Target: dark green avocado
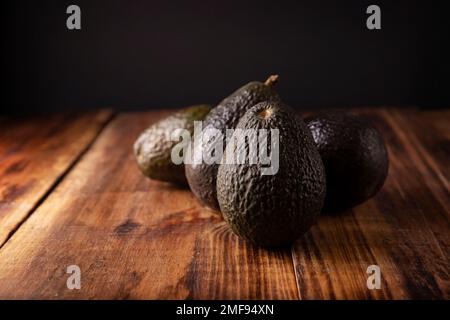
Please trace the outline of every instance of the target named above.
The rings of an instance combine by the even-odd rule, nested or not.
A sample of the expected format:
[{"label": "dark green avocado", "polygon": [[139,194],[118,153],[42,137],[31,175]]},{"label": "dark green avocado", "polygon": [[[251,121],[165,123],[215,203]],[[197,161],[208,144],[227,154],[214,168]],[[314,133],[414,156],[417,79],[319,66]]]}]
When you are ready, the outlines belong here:
[{"label": "dark green avocado", "polygon": [[[235,154],[243,150],[249,150],[250,138],[245,143],[234,145],[230,142],[218,170],[217,183],[217,191],[218,201],[224,218],[236,234],[258,245],[271,247],[290,244],[305,233],[316,221],[322,208],[326,190],[324,167],[311,135],[303,121],[288,107],[280,102],[262,102],[248,110],[238,123],[237,129],[279,129],[279,168],[277,173],[273,175],[262,175],[262,166],[259,162],[255,164],[227,164],[228,153]],[[232,137],[241,134],[237,130]],[[271,150],[272,142],[266,143]]]},{"label": "dark green avocado", "polygon": [[375,195],[382,186],[387,176],[389,163],[388,156],[382,135],[378,130],[362,117],[342,112],[323,113],[310,117],[305,120],[312,134],[324,164],[327,181],[327,193],[325,202],[324,211],[333,212],[354,206],[363,202]]},{"label": "dark green avocado", "polygon": [[134,153],[140,170],[149,178],[181,185],[187,185],[183,164],[177,165],[171,161],[171,148],[179,142],[175,141],[171,141],[170,136],[173,131],[177,129],[188,129],[192,134],[194,126],[194,121],[202,121],[211,109],[210,105],[195,105],[181,110],[157,122],[144,131],[138,138],[134,144]]},{"label": "dark green avocado", "polygon": [[[260,102],[270,100],[277,101],[281,100],[273,88],[279,77],[272,74],[264,83],[260,82],[250,82],[237,90],[213,108],[206,118],[203,124],[203,128],[212,127],[222,131],[225,136],[226,129],[234,129],[240,119],[248,109]],[[200,164],[187,164],[185,167],[187,180],[189,184],[190,188],[197,198],[201,200],[205,205],[215,210],[219,210],[219,205],[217,201],[216,188],[216,180],[218,164],[207,164],[203,162]],[[211,144],[209,148],[204,148],[203,153],[208,152],[215,147]],[[225,137],[222,141],[224,149],[226,142]]]}]

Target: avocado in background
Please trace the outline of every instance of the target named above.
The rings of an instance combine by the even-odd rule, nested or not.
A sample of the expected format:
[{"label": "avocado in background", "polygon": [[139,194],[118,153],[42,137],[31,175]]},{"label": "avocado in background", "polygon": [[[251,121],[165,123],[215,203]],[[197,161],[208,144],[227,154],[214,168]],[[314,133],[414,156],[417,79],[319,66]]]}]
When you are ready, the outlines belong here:
[{"label": "avocado in background", "polygon": [[143,174],[152,179],[168,182],[180,185],[187,185],[183,164],[177,165],[172,162],[171,157],[171,148],[179,142],[175,141],[171,141],[170,136],[173,131],[179,129],[186,129],[193,133],[194,125],[194,121],[202,121],[212,108],[208,105],[196,105],[181,110],[157,122],[144,131],[138,138],[134,144],[134,152],[139,168]]},{"label": "avocado in background", "polygon": [[[260,102],[270,100],[279,101],[280,99],[278,95],[273,88],[279,77],[272,74],[264,83],[258,82],[250,82],[237,90],[225,99],[208,114],[203,124],[203,128],[212,127],[222,131],[224,136],[223,143],[223,149],[226,144],[225,137],[226,129],[234,129],[240,119],[248,109]],[[216,183],[218,164],[206,164],[203,160],[201,164],[187,164],[185,167],[187,180],[191,190],[195,195],[199,199],[208,207],[215,210],[219,210],[219,205],[217,201],[216,188]],[[207,148],[194,150],[194,152],[210,152],[215,146],[211,145]],[[193,154],[194,158],[200,156]],[[203,138],[209,139],[207,136]]]},{"label": "avocado in background", "polygon": [[383,138],[378,130],[362,117],[346,113],[333,111],[335,112],[323,113],[309,117],[305,121],[313,136],[325,167],[327,182],[327,192],[325,202],[324,211],[333,212],[351,207],[361,203],[375,195],[382,186],[387,176],[389,163],[386,149]]},{"label": "avocado in background", "polygon": [[[218,170],[217,183],[217,192],[218,200],[224,218],[236,234],[261,246],[277,246],[290,244],[305,233],[316,221],[322,208],[325,195],[326,182],[323,164],[310,133],[303,121],[288,107],[280,102],[264,102],[256,105],[245,113],[237,125],[237,129],[279,129],[279,168],[277,173],[273,175],[262,175],[262,167],[268,167],[260,164],[228,164],[226,160],[230,152],[237,153],[244,149],[248,152],[251,139],[237,145],[229,144]],[[267,141],[267,147],[271,149],[272,141]],[[243,133],[236,131],[232,137]]]}]

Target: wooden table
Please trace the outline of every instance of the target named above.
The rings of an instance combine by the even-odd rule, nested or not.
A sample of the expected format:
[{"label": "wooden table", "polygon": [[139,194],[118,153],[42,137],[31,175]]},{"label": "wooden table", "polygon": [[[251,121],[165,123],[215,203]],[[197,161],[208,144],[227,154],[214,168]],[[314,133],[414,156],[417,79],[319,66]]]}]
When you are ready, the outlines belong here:
[{"label": "wooden table", "polygon": [[[356,111],[368,116],[382,132],[387,142],[390,159],[389,176],[382,190],[371,200],[339,215],[321,217],[320,222],[290,248],[272,251],[256,247],[236,237],[218,215],[203,208],[189,191],[147,179],[138,172],[132,152],[132,144],[142,130],[169,112],[122,113],[114,114],[108,110],[81,114],[56,115],[30,119],[0,118],[0,299],[7,299],[345,299],[421,299],[450,298],[449,263],[449,224],[450,198],[449,194],[450,112],[386,109],[360,109]],[[68,265],[78,265],[81,271],[81,290],[69,290],[66,286]],[[368,290],[366,269],[370,265],[379,265],[381,272],[381,290]]]}]

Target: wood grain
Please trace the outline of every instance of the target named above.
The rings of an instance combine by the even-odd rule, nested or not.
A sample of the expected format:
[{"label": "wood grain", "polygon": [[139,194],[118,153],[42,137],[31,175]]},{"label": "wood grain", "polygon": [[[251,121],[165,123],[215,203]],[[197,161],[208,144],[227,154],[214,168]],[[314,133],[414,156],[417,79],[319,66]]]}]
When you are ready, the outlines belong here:
[{"label": "wood grain", "polygon": [[[450,297],[449,266],[449,213],[448,160],[450,156],[449,111],[422,112],[414,109],[359,109],[354,111],[367,117],[379,128],[386,140],[390,159],[389,175],[383,189],[371,200],[341,214],[322,216],[318,224],[291,248],[270,251],[255,247],[234,236],[218,215],[203,208],[189,191],[146,179],[139,173],[131,151],[131,145],[141,130],[168,112],[122,114],[113,120],[79,161],[72,160],[93,138],[95,130],[104,118],[88,117],[40,130],[44,122],[30,122],[18,127],[2,120],[0,175],[3,181],[12,181],[19,186],[32,184],[14,203],[27,209],[16,225],[20,226],[0,249],[0,299],[24,298],[45,299],[373,299],[441,299]],[[80,266],[82,274],[82,290],[69,290],[66,286],[66,267],[73,264]],[[381,290],[367,290],[367,267],[374,264],[380,266],[382,275]],[[36,188],[35,183],[42,180],[45,188]],[[16,141],[15,147],[6,145],[8,141]],[[4,180],[9,175],[16,175],[13,180]],[[55,159],[64,164],[52,166]],[[52,150],[52,159],[48,160],[48,150]],[[70,171],[59,179],[63,171]]]},{"label": "wood grain", "polygon": [[[307,235],[293,246],[293,255],[300,298],[305,299],[368,299],[372,298],[387,299],[441,299],[450,297],[449,264],[449,246],[450,242],[448,170],[449,149],[441,146],[448,146],[449,140],[448,128],[433,120],[422,121],[422,113],[412,110],[402,110],[387,109],[380,111],[367,111],[360,112],[372,120],[382,133],[386,140],[390,159],[390,165],[388,178],[382,190],[372,199],[352,209],[335,216],[323,216]],[[369,265],[377,265],[381,267],[382,283],[380,290],[368,290],[366,283],[367,277],[366,270]],[[440,115],[446,122],[450,123],[447,112]]]},{"label": "wood grain", "polygon": [[84,149],[93,141],[103,125],[111,115],[111,111],[100,111],[84,114],[61,114],[37,118],[27,118],[17,119],[1,118],[0,127],[0,248],[8,238],[52,187],[77,158]]},{"label": "wood grain", "polygon": [[[169,185],[149,180],[141,175],[134,161],[130,147],[142,129],[166,113],[121,114],[112,121],[90,149],[56,188],[0,250],[0,298],[7,299],[15,298],[50,299],[70,298],[81,299],[281,299],[297,299],[298,295],[290,249],[270,251],[255,247],[239,239],[231,233],[218,214],[202,208],[189,190],[181,190]],[[79,265],[82,273],[81,290],[69,290],[66,286],[66,267],[73,264]]]}]

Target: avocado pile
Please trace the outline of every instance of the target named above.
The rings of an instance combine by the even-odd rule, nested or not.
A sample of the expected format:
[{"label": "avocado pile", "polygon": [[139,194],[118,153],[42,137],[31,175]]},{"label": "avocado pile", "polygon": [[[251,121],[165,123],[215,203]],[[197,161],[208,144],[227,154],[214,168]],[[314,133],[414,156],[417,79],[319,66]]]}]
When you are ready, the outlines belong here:
[{"label": "avocado pile", "polygon": [[[321,212],[338,212],[359,204],[374,196],[386,179],[388,168],[388,157],[382,136],[372,125],[361,117],[349,114],[334,112],[317,114],[303,121],[294,110],[283,102],[275,89],[278,77],[271,76],[264,82],[252,81],[238,89],[212,109],[205,104],[184,109],[154,124],[140,135],[134,145],[134,152],[139,168],[149,178],[181,185],[188,184],[191,190],[202,203],[222,216],[235,234],[257,245],[268,247],[289,245],[308,231],[317,220]],[[185,164],[174,164],[171,158],[172,150],[178,142],[171,139],[173,130],[184,129],[193,134],[195,121],[202,121],[201,149],[190,143],[184,156]],[[267,175],[267,163],[250,160],[251,153],[259,161],[265,153],[276,156],[271,158],[272,165],[276,162],[276,170]],[[215,156],[218,149],[224,149],[217,162],[200,161],[196,162],[191,159]],[[213,129],[222,134],[216,139],[208,129]],[[249,156],[242,161],[234,161],[241,155]],[[260,140],[262,131],[266,133],[265,140]]]}]

